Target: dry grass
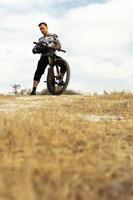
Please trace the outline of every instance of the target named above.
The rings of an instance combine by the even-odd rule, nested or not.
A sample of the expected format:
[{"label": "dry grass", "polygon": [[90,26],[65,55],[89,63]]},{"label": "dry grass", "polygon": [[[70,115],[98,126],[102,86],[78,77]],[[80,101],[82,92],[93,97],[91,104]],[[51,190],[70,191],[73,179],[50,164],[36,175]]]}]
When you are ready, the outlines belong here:
[{"label": "dry grass", "polygon": [[[0,186],[0,200],[132,200],[133,194],[133,94],[116,94],[101,96],[74,95],[76,96],[63,95],[55,97],[51,96],[21,97],[6,97],[0,96]],[[93,114],[98,115],[119,115],[125,118],[123,121],[119,120],[114,121],[110,120],[97,122],[84,120],[80,118],[80,114],[89,115]]]}]

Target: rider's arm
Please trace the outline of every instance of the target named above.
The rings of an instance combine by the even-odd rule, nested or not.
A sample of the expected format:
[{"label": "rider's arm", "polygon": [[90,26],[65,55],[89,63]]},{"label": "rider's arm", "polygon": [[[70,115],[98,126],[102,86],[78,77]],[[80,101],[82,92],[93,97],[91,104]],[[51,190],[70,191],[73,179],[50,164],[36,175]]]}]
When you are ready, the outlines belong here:
[{"label": "rider's arm", "polygon": [[58,50],[62,49],[61,48],[61,44],[59,43],[54,43],[53,48],[53,49]]},{"label": "rider's arm", "polygon": [[61,49],[61,45],[57,35],[55,34],[53,34],[53,42],[52,40],[51,44],[48,45],[50,46],[54,49],[56,50],[60,50]]}]

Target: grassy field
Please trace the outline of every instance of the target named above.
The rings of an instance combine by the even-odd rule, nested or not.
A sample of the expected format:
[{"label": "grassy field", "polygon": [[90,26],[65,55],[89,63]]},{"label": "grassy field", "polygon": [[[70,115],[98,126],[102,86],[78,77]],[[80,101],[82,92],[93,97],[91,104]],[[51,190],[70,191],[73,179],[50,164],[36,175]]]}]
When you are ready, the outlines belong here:
[{"label": "grassy field", "polygon": [[133,200],[133,94],[121,93],[115,93],[110,95],[89,96],[87,95],[37,96],[0,96],[0,200]]}]

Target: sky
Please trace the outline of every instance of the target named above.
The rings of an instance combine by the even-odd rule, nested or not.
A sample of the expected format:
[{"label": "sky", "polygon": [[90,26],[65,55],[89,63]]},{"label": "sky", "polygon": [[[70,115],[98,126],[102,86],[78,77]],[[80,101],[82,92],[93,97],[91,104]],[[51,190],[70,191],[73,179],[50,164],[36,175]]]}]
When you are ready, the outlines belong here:
[{"label": "sky", "polygon": [[[35,72],[40,55],[32,55],[33,41],[37,41],[42,35],[38,27],[38,24],[43,21],[47,23],[49,27],[49,32],[57,34],[63,47],[68,53],[59,53],[57,54],[67,60],[70,66],[71,72],[71,77],[68,89],[71,89],[85,93],[96,92],[100,93],[104,90],[109,91],[120,91],[127,90],[133,91],[133,25],[132,21],[133,17],[133,0],[37,0],[0,0],[0,60],[0,93],[6,93],[12,90],[11,84],[20,84],[22,88],[32,89],[32,84],[34,73]],[[44,81],[46,80],[47,69],[42,77],[38,88],[38,92],[47,87]]]}]

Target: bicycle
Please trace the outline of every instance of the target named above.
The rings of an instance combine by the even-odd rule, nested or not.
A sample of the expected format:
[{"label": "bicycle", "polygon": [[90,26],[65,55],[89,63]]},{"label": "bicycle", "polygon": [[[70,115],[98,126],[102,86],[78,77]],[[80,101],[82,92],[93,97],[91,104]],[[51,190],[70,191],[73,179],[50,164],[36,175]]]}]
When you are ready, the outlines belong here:
[{"label": "bicycle", "polygon": [[[53,49],[52,47],[48,47],[46,43],[42,43],[34,42],[32,43],[36,45],[33,49],[32,52],[35,53],[41,53],[45,51],[48,51],[49,55],[48,56],[48,64],[49,66],[46,80],[48,92],[53,95],[61,95],[66,89],[69,83],[70,79],[70,67],[67,61],[61,57],[56,55],[53,51]],[[64,68],[65,70],[64,76],[62,78],[61,73],[61,68]],[[66,51],[61,49],[57,50],[65,53]]]}]

